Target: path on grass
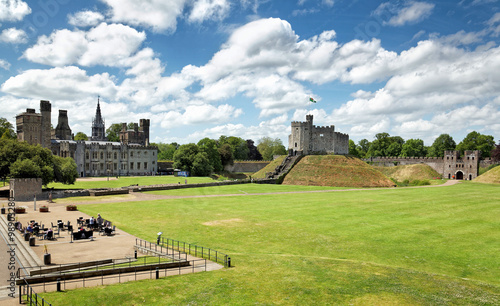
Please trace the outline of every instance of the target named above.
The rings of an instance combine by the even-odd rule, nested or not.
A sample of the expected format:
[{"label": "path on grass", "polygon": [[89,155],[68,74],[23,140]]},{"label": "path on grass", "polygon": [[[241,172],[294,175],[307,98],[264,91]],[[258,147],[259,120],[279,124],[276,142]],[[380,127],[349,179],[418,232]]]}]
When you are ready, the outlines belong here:
[{"label": "path on grass", "polygon": [[[198,198],[221,197],[246,196],[271,195],[284,194],[292,194],[315,193],[340,192],[353,191],[395,190],[393,189],[381,188],[367,188],[363,189],[346,189],[324,190],[295,191],[274,192],[266,193],[249,193],[227,194],[203,195],[182,196],[168,195],[159,195],[140,192],[130,193],[128,197],[121,197],[118,199],[113,199],[107,200],[103,198],[98,200],[77,202],[76,205],[87,204],[119,203],[125,202],[144,201],[167,199],[175,199]],[[461,181],[456,180],[449,180],[444,183],[439,185],[431,185],[407,187],[400,187],[398,190],[402,188],[423,188],[444,187],[454,185]]]}]

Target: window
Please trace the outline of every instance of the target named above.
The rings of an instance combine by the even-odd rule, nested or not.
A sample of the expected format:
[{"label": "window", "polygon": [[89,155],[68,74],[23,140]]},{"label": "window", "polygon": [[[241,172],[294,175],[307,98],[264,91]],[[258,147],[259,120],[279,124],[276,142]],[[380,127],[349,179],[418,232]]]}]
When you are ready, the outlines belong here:
[{"label": "window", "polygon": [[140,162],[137,162],[137,170],[141,169],[140,168]]},{"label": "window", "polygon": [[117,152],[114,152],[114,159],[117,159]]},{"label": "window", "polygon": [[147,162],[144,162],[144,168],[146,171],[147,167],[148,169]]},{"label": "window", "polygon": [[104,165],[102,162],[100,165],[100,170],[103,171],[104,169]]},{"label": "window", "polygon": [[87,150],[86,155],[86,159],[89,159],[89,152]]},{"label": "window", "polygon": [[114,163],[114,170],[117,170],[117,163]]},{"label": "window", "polygon": [[297,143],[295,141],[295,147],[297,147]]},{"label": "window", "polygon": [[133,151],[130,152],[130,157],[133,157]]},{"label": "window", "polygon": [[130,170],[133,170],[133,162],[131,162],[130,165]]},{"label": "window", "polygon": [[86,163],[86,171],[89,171],[89,163]]},{"label": "window", "polygon": [[104,157],[104,155],[102,151],[100,154],[100,159],[103,159]]}]

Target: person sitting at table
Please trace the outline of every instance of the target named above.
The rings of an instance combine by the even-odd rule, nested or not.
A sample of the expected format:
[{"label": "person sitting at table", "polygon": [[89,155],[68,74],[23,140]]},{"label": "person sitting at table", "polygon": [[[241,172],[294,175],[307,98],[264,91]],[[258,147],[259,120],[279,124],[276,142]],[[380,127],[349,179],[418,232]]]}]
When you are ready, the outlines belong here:
[{"label": "person sitting at table", "polygon": [[33,233],[33,228],[31,224],[29,224],[27,228],[27,232],[32,233]]},{"label": "person sitting at table", "polygon": [[49,228],[47,232],[45,234],[43,239],[52,240],[53,238],[53,232],[52,228]]}]

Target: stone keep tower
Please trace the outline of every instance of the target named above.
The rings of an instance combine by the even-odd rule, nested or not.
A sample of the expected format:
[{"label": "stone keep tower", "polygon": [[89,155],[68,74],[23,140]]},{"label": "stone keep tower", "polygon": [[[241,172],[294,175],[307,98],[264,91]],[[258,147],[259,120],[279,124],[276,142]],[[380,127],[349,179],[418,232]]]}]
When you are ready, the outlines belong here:
[{"label": "stone keep tower", "polygon": [[481,152],[476,150],[477,151],[466,150],[462,159],[459,151],[445,151],[444,156],[444,163],[443,165],[444,169],[443,173],[444,177],[449,179],[464,180],[472,180],[478,176],[479,165],[481,154]]},{"label": "stone keep tower", "polygon": [[94,141],[104,141],[106,140],[105,133],[105,123],[103,118],[102,118],[99,100],[99,97],[95,116],[92,123],[92,133],[91,140]]},{"label": "stone keep tower", "polygon": [[55,137],[53,138],[60,140],[72,140],[72,134],[68,121],[67,110],[59,110],[58,124],[54,132]]},{"label": "stone keep tower", "polygon": [[348,154],[349,135],[336,132],[334,125],[323,127],[318,127],[313,124],[313,115],[306,115],[306,122],[297,122],[295,121],[291,123],[292,132],[289,136],[289,150],[295,155],[300,154],[304,155],[313,154],[339,154],[344,155]]},{"label": "stone keep tower", "polygon": [[51,105],[49,101],[42,101],[40,103],[40,109],[41,113],[36,113],[34,108],[25,110],[27,111],[16,116],[16,123],[17,137],[19,141],[25,141],[33,145],[40,145],[43,147],[51,149]]},{"label": "stone keep tower", "polygon": [[150,120],[148,119],[140,119],[139,123],[140,127],[140,132],[141,130],[143,134],[142,138],[143,136],[142,144],[145,145],[149,145],[149,141],[150,135],[149,137],[150,124]]}]

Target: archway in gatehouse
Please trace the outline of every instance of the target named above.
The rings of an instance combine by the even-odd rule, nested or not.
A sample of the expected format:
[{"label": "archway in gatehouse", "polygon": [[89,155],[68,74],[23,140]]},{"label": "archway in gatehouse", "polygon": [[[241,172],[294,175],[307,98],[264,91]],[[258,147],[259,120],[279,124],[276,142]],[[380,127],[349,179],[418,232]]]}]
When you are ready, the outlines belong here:
[{"label": "archway in gatehouse", "polygon": [[456,180],[463,180],[464,176],[462,171],[458,171],[456,174]]}]

